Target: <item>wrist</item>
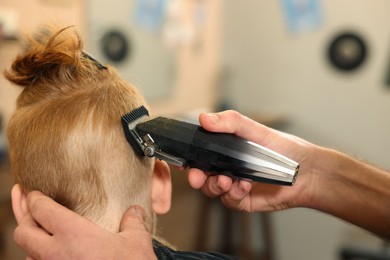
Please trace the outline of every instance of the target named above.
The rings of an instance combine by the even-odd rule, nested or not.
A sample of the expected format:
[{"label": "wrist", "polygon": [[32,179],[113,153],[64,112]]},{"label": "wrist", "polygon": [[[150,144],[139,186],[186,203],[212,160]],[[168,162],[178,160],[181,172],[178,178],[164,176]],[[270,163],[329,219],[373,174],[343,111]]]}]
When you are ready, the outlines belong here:
[{"label": "wrist", "polygon": [[343,163],[343,158],[338,151],[332,149],[316,146],[311,152],[310,156],[308,158],[302,165],[302,179],[305,179],[302,183],[301,194],[299,202],[298,201],[299,206],[310,208],[322,211],[326,208],[326,203],[330,196],[334,196],[334,185],[337,179],[340,178],[339,171]]}]

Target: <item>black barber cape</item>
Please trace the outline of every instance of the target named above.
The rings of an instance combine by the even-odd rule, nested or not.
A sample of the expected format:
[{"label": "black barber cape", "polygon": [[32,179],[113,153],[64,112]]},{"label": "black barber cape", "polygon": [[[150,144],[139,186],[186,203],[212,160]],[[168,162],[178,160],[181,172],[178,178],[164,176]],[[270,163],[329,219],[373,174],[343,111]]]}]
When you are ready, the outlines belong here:
[{"label": "black barber cape", "polygon": [[215,253],[194,252],[184,251],[176,251],[168,247],[163,245],[156,240],[153,240],[153,248],[156,255],[159,260],[214,260],[236,260],[237,258],[221,254]]}]

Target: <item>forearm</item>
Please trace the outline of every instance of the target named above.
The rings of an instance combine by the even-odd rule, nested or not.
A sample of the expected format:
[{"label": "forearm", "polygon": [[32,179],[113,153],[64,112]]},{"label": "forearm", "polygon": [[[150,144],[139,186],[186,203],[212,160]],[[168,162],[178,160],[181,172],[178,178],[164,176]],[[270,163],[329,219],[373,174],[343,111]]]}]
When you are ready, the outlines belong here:
[{"label": "forearm", "polygon": [[339,152],[328,149],[321,149],[317,165],[313,168],[314,182],[313,196],[310,207],[314,208],[333,215],[356,225],[387,239],[390,239],[390,173],[357,160]]},{"label": "forearm", "polygon": [[231,133],[265,146],[289,157],[300,163],[300,173],[296,182],[293,187],[284,187],[259,183],[231,182],[222,181],[222,177],[206,175],[193,170],[189,178],[191,186],[198,189],[202,188],[203,192],[211,197],[221,196],[222,202],[230,208],[252,212],[257,211],[278,210],[296,207],[307,207],[331,214],[363,228],[390,240],[390,173],[366,164],[336,151],[320,147],[295,136],[280,132],[259,124],[233,111],[226,111],[215,114],[201,114],[200,119],[201,126],[210,131],[216,132]]}]

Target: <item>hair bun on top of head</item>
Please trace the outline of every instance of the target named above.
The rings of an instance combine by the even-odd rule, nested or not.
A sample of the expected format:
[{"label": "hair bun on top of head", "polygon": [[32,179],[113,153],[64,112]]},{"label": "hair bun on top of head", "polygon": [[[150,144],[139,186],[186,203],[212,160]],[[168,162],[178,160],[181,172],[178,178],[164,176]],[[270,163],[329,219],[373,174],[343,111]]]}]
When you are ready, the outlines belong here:
[{"label": "hair bun on top of head", "polygon": [[72,26],[60,29],[56,29],[48,26],[43,28],[40,32],[32,36],[25,36],[26,48],[24,52],[17,56],[10,69],[5,71],[5,77],[15,84],[22,86],[29,86],[45,82],[69,83],[81,76],[85,75],[86,71],[92,64],[96,70],[96,63],[90,56],[83,53],[83,43],[79,35]]}]

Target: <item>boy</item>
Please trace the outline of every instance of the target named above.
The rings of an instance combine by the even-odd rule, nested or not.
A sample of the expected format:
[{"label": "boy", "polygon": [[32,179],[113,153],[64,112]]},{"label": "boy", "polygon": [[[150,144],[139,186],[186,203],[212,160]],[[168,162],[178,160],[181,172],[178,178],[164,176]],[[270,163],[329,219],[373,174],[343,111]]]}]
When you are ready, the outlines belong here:
[{"label": "boy", "polygon": [[[163,162],[137,156],[126,141],[120,121],[120,116],[142,105],[146,105],[144,99],[133,86],[123,81],[111,67],[106,67],[98,63],[82,51],[83,43],[73,28],[69,27],[53,33],[42,33],[32,38],[28,38],[28,49],[16,58],[10,70],[5,71],[6,79],[24,88],[17,100],[17,108],[9,122],[7,131],[12,169],[16,181],[25,194],[32,190],[39,190],[48,195],[61,204],[107,229],[114,232],[118,231],[121,217],[128,207],[137,203],[146,210],[149,230],[154,231],[154,213],[162,214],[168,212],[170,205],[171,187],[169,167]],[[12,202],[16,217],[23,215],[23,200]]]},{"label": "boy", "polygon": [[[12,169],[17,185],[13,188],[12,197],[13,210],[18,223],[28,214],[26,194],[33,190],[39,190],[61,204],[112,232],[119,232],[122,215],[131,205],[139,205],[146,211],[146,227],[149,232],[154,233],[155,227],[155,214],[165,214],[169,209],[171,201],[171,184],[169,168],[165,162],[137,156],[125,138],[120,120],[121,116],[146,103],[135,88],[121,79],[111,67],[104,66],[83,52],[83,43],[71,26],[58,31],[45,31],[33,38],[28,38],[28,47],[25,52],[17,57],[10,70],[6,71],[5,75],[8,80],[24,88],[17,100],[17,108],[10,120],[7,131]],[[162,259],[195,259],[228,259],[221,255],[175,251],[154,240],[153,245],[156,255]]]}]

